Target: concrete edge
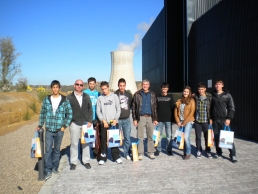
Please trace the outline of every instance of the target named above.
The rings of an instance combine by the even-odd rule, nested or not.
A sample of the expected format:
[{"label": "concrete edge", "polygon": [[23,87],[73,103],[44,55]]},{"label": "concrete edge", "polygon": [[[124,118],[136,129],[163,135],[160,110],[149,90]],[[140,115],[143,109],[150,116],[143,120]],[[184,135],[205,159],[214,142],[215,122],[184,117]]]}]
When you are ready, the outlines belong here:
[{"label": "concrete edge", "polygon": [[62,156],[60,160],[59,167],[58,169],[60,173],[59,175],[55,174],[52,173],[52,174],[51,178],[46,181],[45,182],[41,189],[38,193],[39,194],[47,194],[51,193],[51,191],[53,187],[53,186],[58,178],[62,172],[64,168],[68,162],[68,157],[66,154]]}]

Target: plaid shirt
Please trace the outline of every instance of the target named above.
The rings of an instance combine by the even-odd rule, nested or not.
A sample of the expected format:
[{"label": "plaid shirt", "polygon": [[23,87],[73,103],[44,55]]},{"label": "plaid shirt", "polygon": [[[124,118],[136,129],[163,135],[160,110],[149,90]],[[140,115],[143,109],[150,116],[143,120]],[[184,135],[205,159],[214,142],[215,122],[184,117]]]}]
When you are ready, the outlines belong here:
[{"label": "plaid shirt", "polygon": [[55,113],[53,111],[52,104],[50,99],[51,95],[49,95],[43,100],[41,112],[39,118],[39,127],[41,128],[44,124],[45,122],[45,126],[48,131],[54,132],[58,131],[63,127],[67,128],[65,127],[69,126],[70,123],[72,119],[72,109],[69,101],[66,97],[62,95],[61,101]]},{"label": "plaid shirt", "polygon": [[196,106],[196,121],[199,123],[206,123],[208,122],[207,107],[207,98],[206,98],[203,100],[202,100],[199,98],[198,98]]}]

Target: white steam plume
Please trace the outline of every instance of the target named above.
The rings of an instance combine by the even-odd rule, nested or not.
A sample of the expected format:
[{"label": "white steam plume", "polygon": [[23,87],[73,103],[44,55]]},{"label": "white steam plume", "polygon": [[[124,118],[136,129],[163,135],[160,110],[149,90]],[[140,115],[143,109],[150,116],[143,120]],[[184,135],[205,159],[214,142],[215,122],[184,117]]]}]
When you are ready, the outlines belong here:
[{"label": "white steam plume", "polygon": [[152,17],[149,23],[149,24],[145,22],[143,22],[137,25],[137,27],[141,32],[138,33],[134,35],[134,40],[129,44],[128,44],[121,42],[118,44],[118,49],[116,50],[122,50],[133,51],[140,47],[141,45],[141,39],[148,30],[153,22],[154,20]]}]

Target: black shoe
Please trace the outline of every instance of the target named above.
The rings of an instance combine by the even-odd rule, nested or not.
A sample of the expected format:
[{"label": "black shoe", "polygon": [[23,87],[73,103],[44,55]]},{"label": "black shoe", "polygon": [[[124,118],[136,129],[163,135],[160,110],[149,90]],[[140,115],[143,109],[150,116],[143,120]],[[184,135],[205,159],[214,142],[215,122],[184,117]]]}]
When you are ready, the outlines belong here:
[{"label": "black shoe", "polygon": [[75,164],[71,164],[70,170],[75,170],[76,166]]},{"label": "black shoe", "polygon": [[213,158],[215,159],[222,158],[222,154],[215,154]]},{"label": "black shoe", "polygon": [[52,175],[52,173],[50,172],[46,172],[45,175],[45,180],[48,180]]},{"label": "black shoe", "polygon": [[83,165],[87,168],[85,169],[91,169],[91,167],[90,163],[86,163]]},{"label": "black shoe", "polygon": [[160,151],[156,150],[154,153],[155,156],[159,156]]},{"label": "black shoe", "polygon": [[59,169],[53,168],[52,171],[54,174],[59,174],[61,173],[57,170]]},{"label": "black shoe", "polygon": [[169,156],[173,156],[173,155],[172,151],[168,150],[167,149],[167,153]]},{"label": "black shoe", "polygon": [[229,156],[231,160],[232,163],[237,163],[238,162],[235,156],[232,157],[231,154]]}]

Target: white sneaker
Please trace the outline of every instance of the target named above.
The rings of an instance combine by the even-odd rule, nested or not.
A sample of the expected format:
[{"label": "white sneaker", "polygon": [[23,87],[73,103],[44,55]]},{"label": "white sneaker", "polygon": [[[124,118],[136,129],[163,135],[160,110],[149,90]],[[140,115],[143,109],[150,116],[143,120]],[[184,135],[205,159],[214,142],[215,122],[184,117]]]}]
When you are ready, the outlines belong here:
[{"label": "white sneaker", "polygon": [[143,154],[139,154],[138,157],[139,160],[143,160]]},{"label": "white sneaker", "polygon": [[131,158],[128,154],[126,157],[127,160],[131,160]]},{"label": "white sneaker", "polygon": [[104,165],[105,161],[103,160],[101,160],[97,163],[100,165]]},{"label": "white sneaker", "polygon": [[119,157],[116,161],[116,163],[121,164],[122,164],[122,161]]}]

